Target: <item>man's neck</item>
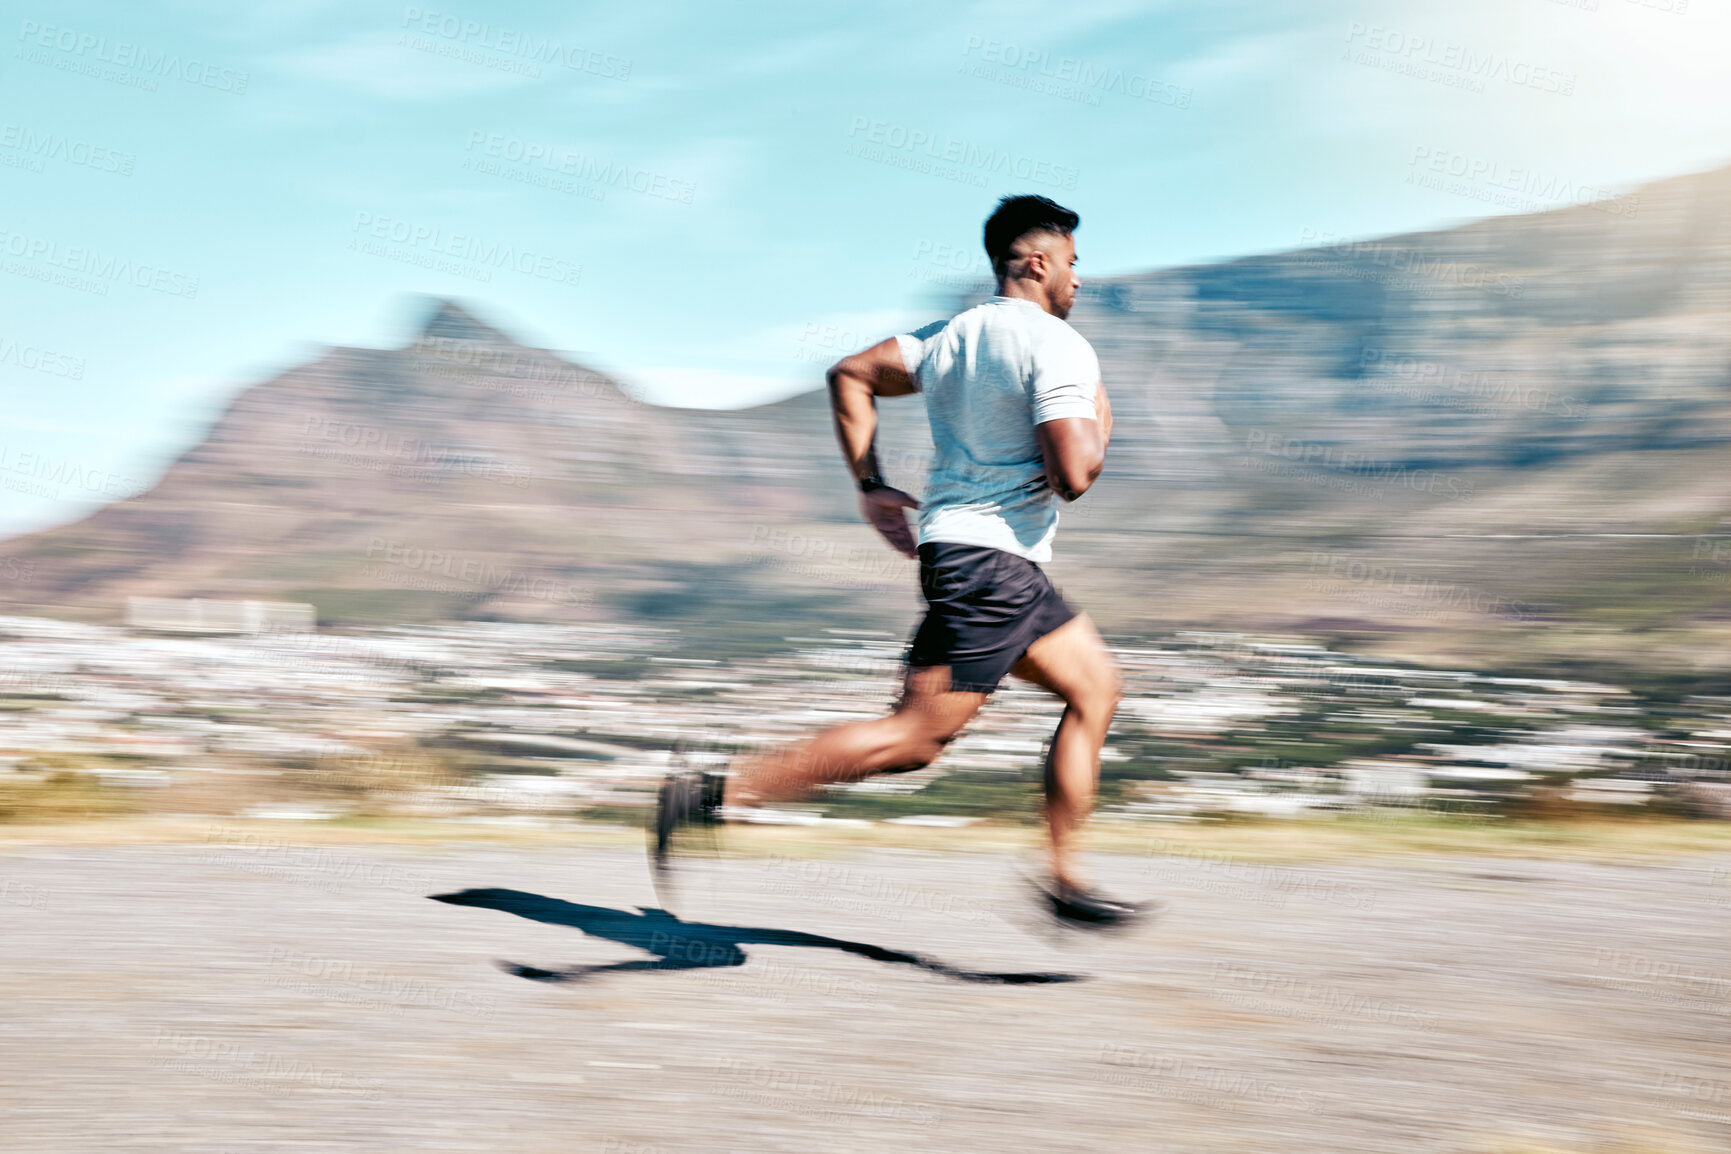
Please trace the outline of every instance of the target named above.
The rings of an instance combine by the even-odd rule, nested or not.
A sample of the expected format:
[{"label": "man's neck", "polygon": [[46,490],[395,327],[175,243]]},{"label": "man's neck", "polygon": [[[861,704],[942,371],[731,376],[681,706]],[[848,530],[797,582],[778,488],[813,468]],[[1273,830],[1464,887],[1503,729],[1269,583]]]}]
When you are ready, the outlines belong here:
[{"label": "man's neck", "polygon": [[999,296],[1028,301],[1050,314],[1054,311],[1050,308],[1050,301],[1044,285],[1038,282],[1017,280],[999,282],[997,292]]}]

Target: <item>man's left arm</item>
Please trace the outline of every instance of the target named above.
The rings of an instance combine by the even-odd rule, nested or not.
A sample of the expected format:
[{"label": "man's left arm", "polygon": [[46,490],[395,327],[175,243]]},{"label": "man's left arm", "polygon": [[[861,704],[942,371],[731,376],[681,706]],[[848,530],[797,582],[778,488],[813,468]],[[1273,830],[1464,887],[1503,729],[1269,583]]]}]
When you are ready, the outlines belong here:
[{"label": "man's left arm", "polygon": [[1099,423],[1103,449],[1109,445],[1113,420],[1111,407],[1102,381],[1096,384],[1095,404],[1096,408],[1096,419]]},{"label": "man's left arm", "polygon": [[1112,419],[1096,355],[1084,339],[1070,331],[1062,330],[1063,336],[1037,344],[1032,351],[1030,391],[1036,438],[1042,455],[1046,486],[1066,503],[1078,500],[1091,486],[1103,470]]}]

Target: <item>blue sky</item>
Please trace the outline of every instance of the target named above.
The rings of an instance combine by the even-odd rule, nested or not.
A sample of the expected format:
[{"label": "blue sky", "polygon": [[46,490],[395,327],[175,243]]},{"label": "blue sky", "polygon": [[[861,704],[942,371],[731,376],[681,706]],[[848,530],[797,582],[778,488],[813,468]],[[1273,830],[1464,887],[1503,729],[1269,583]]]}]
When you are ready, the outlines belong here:
[{"label": "blue sky", "polygon": [[715,407],[754,403],[817,385],[823,363],[938,310],[950,283],[978,273],[978,226],[997,196],[1041,191],[1080,210],[1083,277],[1216,259],[1548,206],[1731,161],[1731,75],[1722,67],[1731,14],[1702,0],[1212,0],[1208,3],[755,4],[478,2],[24,3],[10,7],[0,74],[0,382],[7,428],[0,442],[0,533],[61,521],[151,482],[237,392],[334,344],[401,345],[412,335],[422,294],[459,296],[526,341],[566,351],[620,376],[654,401]]}]

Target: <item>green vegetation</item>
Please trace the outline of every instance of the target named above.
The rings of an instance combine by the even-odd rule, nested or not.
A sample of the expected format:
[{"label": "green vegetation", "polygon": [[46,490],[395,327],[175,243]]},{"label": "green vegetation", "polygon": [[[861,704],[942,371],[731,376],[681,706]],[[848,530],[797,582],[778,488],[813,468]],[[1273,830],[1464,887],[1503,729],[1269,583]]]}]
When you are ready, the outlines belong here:
[{"label": "green vegetation", "polygon": [[789,592],[786,581],[766,566],[675,564],[664,565],[654,588],[620,593],[611,599],[614,608],[627,617],[678,630],[669,655],[728,661],[756,660],[787,653],[789,635],[812,634],[827,628],[908,628],[908,618],[897,618],[893,625],[874,618],[868,605],[844,589],[810,579],[802,583],[807,592]]},{"label": "green vegetation", "polygon": [[461,593],[454,594],[420,590],[303,588],[282,591],[282,598],[291,601],[309,602],[315,606],[319,626],[386,626],[399,624],[405,621],[461,619],[465,610],[472,609],[477,601],[476,595]]},{"label": "green vegetation", "polygon": [[963,770],[941,776],[924,788],[912,793],[831,790],[813,800],[826,816],[880,821],[890,818],[933,814],[962,816],[1028,823],[1039,821],[1040,789],[1036,773],[1023,777]]},{"label": "green vegetation", "polygon": [[570,672],[612,680],[640,680],[657,668],[646,656],[628,656],[616,658],[596,658],[556,659],[549,662],[547,667],[563,672]]}]

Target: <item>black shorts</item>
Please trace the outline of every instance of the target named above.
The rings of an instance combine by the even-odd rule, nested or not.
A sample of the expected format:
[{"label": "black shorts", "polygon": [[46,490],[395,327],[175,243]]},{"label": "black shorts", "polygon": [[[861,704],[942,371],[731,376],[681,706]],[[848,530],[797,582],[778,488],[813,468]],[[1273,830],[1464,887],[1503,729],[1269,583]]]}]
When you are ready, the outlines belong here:
[{"label": "black shorts", "polygon": [[950,666],[952,690],[991,693],[1034,642],[1077,616],[1036,563],[1014,554],[992,548],[939,542],[919,545],[921,588],[930,608],[912,638],[906,661],[911,668]]}]

